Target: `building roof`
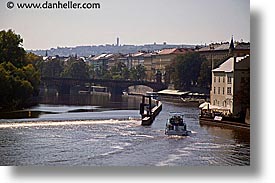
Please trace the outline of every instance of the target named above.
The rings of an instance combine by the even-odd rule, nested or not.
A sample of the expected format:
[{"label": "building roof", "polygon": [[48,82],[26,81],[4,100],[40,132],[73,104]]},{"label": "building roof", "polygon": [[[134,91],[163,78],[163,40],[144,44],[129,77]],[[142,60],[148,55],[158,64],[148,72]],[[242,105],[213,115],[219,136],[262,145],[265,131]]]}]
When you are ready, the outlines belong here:
[{"label": "building roof", "polygon": [[[221,44],[216,43],[214,44],[213,44],[203,47],[198,50],[200,52],[207,51],[211,51],[215,50],[219,47],[223,45]],[[225,44],[227,43],[222,43]]]},{"label": "building roof", "polygon": [[230,44],[228,43],[225,43],[221,44],[221,45],[216,47],[215,50],[228,50],[230,46]]},{"label": "building roof", "polygon": [[161,55],[176,54],[181,54],[186,53],[194,50],[190,48],[170,48],[168,49],[164,49],[159,51],[158,54]]},{"label": "building roof", "polygon": [[92,60],[96,60],[105,59],[111,58],[114,54],[108,54],[104,53],[99,55],[98,55],[92,58]]},{"label": "building roof", "polygon": [[175,52],[176,50],[176,48],[171,48],[169,49],[164,49],[159,51],[158,54],[163,55],[171,54]]},{"label": "building roof", "polygon": [[[200,52],[209,51],[216,51],[229,50],[230,44],[229,42],[224,42],[226,43],[217,43],[209,45],[205,47],[203,47],[197,50]],[[243,49],[250,49],[250,43],[239,42],[235,42],[234,45],[234,49],[238,50]]]},{"label": "building roof", "polygon": [[235,49],[241,50],[246,49],[244,50],[249,50],[250,48],[250,43],[246,43],[242,42],[243,43],[238,43],[235,47]]},{"label": "building roof", "polygon": [[[224,62],[216,68],[211,71],[215,72],[233,72],[233,69],[234,57],[230,57],[229,59]],[[236,59],[237,64],[239,62],[240,62],[246,58],[250,56],[248,55],[240,57],[235,57]]]},{"label": "building roof", "polygon": [[132,57],[137,57],[142,56],[146,53],[141,52],[137,52],[137,53],[132,54]]}]

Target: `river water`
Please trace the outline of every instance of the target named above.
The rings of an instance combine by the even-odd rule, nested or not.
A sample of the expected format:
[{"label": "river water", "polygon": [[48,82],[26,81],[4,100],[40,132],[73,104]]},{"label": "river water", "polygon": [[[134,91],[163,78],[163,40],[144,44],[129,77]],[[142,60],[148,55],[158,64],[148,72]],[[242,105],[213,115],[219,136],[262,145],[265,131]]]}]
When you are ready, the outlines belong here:
[{"label": "river water", "polygon": [[[0,165],[38,165],[57,166],[61,165],[66,166],[205,166],[250,165],[250,130],[235,128],[208,126],[203,126],[199,124],[198,115],[199,111],[197,107],[163,101],[163,109],[152,125],[148,127],[141,126],[141,121],[138,108],[141,97],[127,96],[110,97],[109,95],[78,95],[76,96],[46,96],[40,99],[40,105],[24,110],[27,114],[34,113],[38,113],[36,117],[13,119],[0,119]],[[165,124],[170,112],[181,112],[185,114],[184,119],[192,133],[189,137],[166,136],[164,133]]]}]

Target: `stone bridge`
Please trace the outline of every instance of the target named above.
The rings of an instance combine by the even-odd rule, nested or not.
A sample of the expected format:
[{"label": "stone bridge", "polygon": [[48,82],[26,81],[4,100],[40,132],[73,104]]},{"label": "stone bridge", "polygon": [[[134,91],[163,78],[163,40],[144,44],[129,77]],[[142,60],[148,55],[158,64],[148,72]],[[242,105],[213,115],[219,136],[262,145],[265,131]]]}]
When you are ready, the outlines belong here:
[{"label": "stone bridge", "polygon": [[122,94],[122,92],[128,89],[128,87],[132,86],[141,85],[147,86],[153,89],[153,91],[159,91],[167,88],[168,87],[164,83],[158,82],[139,81],[121,80],[115,80],[95,79],[81,79],[67,78],[47,77],[42,77],[41,80],[41,84],[47,87],[54,86],[56,87],[59,93],[64,94],[70,94],[70,90],[72,87],[79,86],[84,86],[88,84],[89,86],[96,85],[107,87],[111,93],[112,94]]}]

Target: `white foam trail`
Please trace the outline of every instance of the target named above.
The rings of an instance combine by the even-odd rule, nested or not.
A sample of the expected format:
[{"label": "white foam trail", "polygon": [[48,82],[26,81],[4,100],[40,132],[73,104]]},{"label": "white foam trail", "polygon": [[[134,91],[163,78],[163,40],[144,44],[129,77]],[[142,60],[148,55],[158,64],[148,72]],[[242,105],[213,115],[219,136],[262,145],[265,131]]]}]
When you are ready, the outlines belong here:
[{"label": "white foam trail", "polygon": [[147,135],[143,135],[139,134],[140,135],[134,135],[137,137],[141,137],[154,138],[154,136]]},{"label": "white foam trail", "polygon": [[0,124],[0,128],[10,128],[27,127],[35,127],[52,126],[57,126],[74,125],[81,125],[98,124],[105,124],[122,123],[136,123],[141,121],[135,120],[114,120],[110,119],[112,120],[95,120],[77,121],[60,121],[42,122],[34,122],[12,123],[8,123]]}]

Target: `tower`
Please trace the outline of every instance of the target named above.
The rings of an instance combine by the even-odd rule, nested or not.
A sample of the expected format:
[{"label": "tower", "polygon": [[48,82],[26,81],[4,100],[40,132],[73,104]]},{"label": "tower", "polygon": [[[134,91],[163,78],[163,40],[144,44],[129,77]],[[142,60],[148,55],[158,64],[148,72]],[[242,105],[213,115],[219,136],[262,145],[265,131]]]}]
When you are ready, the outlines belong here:
[{"label": "tower", "polygon": [[119,37],[117,37],[116,42],[116,46],[119,46]]},{"label": "tower", "polygon": [[234,47],[233,34],[232,36],[229,48],[229,54],[232,55],[233,55]]}]

